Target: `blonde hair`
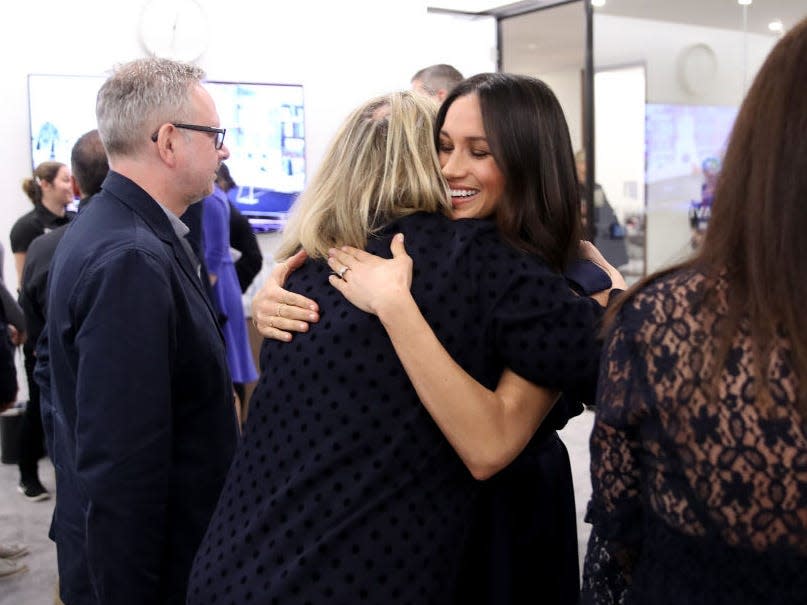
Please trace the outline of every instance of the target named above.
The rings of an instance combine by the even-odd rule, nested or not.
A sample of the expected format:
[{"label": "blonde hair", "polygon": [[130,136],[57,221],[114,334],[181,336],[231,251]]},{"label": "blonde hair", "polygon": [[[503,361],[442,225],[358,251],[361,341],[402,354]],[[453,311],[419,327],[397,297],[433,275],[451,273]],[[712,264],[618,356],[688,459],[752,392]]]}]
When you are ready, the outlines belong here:
[{"label": "blonde hair", "polygon": [[369,237],[396,219],[418,212],[442,212],[449,215],[451,208],[446,185],[442,177],[433,139],[433,126],[438,106],[434,100],[407,90],[374,98],[352,112],[333,139],[318,170],[295,204],[276,256],[280,260],[286,259],[302,247],[313,258],[326,258],[329,248],[346,245],[365,249]]}]

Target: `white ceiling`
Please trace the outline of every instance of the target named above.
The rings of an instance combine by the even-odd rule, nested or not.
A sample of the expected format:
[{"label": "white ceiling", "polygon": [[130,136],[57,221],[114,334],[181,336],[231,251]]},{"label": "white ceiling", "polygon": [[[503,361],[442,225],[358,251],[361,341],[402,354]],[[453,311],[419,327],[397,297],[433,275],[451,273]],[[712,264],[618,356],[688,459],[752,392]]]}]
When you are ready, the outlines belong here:
[{"label": "white ceiling", "polygon": [[[502,19],[502,37],[500,43],[504,70],[522,73],[544,73],[583,66],[585,41],[583,0],[579,2],[562,2],[557,6],[527,13],[519,16]],[[778,35],[768,30],[768,23],[776,19],[782,20],[785,30],[807,16],[807,0],[755,0],[746,10],[734,0],[607,0],[605,7],[594,9],[596,14],[612,15],[666,21],[741,31],[745,28],[748,32],[771,36]],[[504,4],[479,0],[433,0],[430,4],[450,4],[456,7],[469,6],[469,2],[475,2],[475,6],[485,5],[483,10],[488,11],[534,3],[524,2]],[[548,0],[540,0],[536,4],[546,5]]]},{"label": "white ceiling", "polygon": [[[786,29],[807,16],[807,0],[752,0],[752,4],[746,7],[740,6],[736,0],[606,0],[605,6],[593,9],[599,13],[693,24],[742,31],[746,25],[749,32],[770,35],[768,24],[775,19],[781,20]],[[523,0],[515,2],[503,2],[499,0],[426,0],[427,7],[468,13],[505,12],[509,9],[538,9],[558,5],[574,3],[569,0]],[[744,11],[748,22],[744,23]]]}]

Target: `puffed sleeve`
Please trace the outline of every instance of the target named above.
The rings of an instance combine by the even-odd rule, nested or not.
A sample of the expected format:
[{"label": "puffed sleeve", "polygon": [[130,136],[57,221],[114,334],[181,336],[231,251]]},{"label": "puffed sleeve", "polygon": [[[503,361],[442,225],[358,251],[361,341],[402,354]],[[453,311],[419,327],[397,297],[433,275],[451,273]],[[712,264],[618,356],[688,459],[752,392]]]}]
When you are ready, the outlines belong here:
[{"label": "puffed sleeve", "polygon": [[487,297],[490,303],[490,326],[495,349],[501,357],[504,365],[531,382],[552,389],[563,391],[564,395],[576,401],[593,402],[601,349],[601,340],[598,335],[604,310],[595,300],[574,294],[564,277],[533,257],[513,255],[506,276],[491,274],[482,288],[482,295]]},{"label": "puffed sleeve", "polygon": [[620,603],[624,592],[630,584],[633,567],[641,540],[642,510],[640,497],[639,438],[639,424],[644,414],[641,377],[646,376],[641,345],[635,336],[640,329],[635,310],[626,305],[621,311],[608,337],[602,359],[598,384],[597,413],[590,440],[592,497],[587,509],[586,522],[593,524],[585,560],[583,586],[584,602],[600,604]]}]

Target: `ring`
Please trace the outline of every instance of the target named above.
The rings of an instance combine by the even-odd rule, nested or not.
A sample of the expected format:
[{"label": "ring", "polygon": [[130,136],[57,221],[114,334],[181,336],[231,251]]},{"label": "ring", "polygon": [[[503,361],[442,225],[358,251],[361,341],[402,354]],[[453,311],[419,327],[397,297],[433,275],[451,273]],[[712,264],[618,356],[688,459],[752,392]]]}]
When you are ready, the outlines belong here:
[{"label": "ring", "polygon": [[344,265],[337,273],[340,279],[344,279],[344,276],[347,271],[350,270],[350,266]]},{"label": "ring", "polygon": [[286,305],[283,304],[282,302],[278,304],[276,315],[279,317],[283,317],[281,312],[281,308]]}]

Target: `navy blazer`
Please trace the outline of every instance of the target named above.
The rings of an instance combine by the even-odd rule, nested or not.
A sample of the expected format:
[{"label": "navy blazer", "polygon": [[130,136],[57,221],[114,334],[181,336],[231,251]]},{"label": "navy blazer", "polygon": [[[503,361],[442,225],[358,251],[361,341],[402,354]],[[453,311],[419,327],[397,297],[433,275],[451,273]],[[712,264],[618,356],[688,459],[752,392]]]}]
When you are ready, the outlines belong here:
[{"label": "navy blazer", "polygon": [[111,171],[93,203],[73,222],[56,249],[49,281],[47,324],[38,348],[37,380],[42,384],[43,423],[56,470],[57,498],[51,532],[57,547],[62,600],[71,604],[184,604],[188,572],[218,497],[236,445],[237,431],[224,343],[212,307],[199,278],[162,208],[134,182]]}]

